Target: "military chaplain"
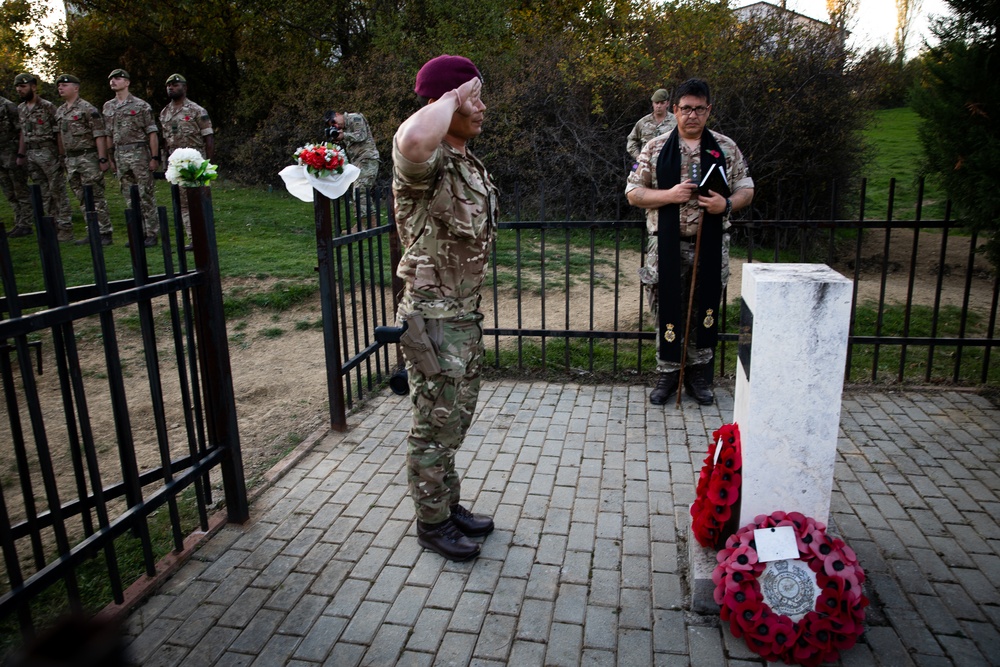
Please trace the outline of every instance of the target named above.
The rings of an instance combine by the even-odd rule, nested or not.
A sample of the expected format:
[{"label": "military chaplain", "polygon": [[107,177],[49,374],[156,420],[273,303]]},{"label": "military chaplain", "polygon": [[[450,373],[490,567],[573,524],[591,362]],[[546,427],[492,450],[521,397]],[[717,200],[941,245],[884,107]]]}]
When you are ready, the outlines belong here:
[{"label": "military chaplain", "polygon": [[[729,215],[751,204],[755,188],[742,154],[733,139],[705,128],[711,111],[710,87],[704,80],[690,79],[677,88],[673,110],[678,120],[677,128],[648,142],[641,151],[636,169],[629,176],[625,195],[632,205],[646,209],[647,229],[650,235],[646,263],[639,272],[652,309],[664,327],[658,329],[657,342],[659,378],[649,402],[662,406],[678,389],[682,355],[685,360],[685,389],[700,405],[712,404],[713,355],[718,332],[718,310],[721,293],[729,278]],[[723,170],[731,195],[727,197],[714,190],[699,195],[696,174],[706,174],[712,165]],[[694,278],[696,289],[690,335],[684,335],[687,317],[690,282]],[[694,253],[699,227],[702,231],[698,265],[694,267]]]},{"label": "military chaplain", "polygon": [[[64,156],[70,187],[80,203],[84,207],[84,188],[91,185],[98,221],[101,244],[107,246],[112,244],[112,225],[105,196],[104,172],[111,166],[106,155],[104,120],[102,114],[93,105],[79,97],[80,80],[71,74],[62,74],[56,80],[58,92],[64,103],[57,109],[56,118],[59,130],[58,140],[60,154]],[[89,243],[89,237],[76,242],[81,245]]]},{"label": "military chaplain", "polygon": [[669,110],[670,103],[668,91],[664,89],[658,89],[653,94],[651,98],[653,112],[638,120],[629,136],[627,143],[627,152],[637,161],[641,150],[650,139],[670,131],[677,125],[676,117]]},{"label": "military chaplain", "polygon": [[0,185],[5,197],[10,203],[14,213],[14,225],[7,234],[9,238],[14,238],[31,235],[33,231],[30,196],[27,183],[27,172],[25,168],[17,165],[17,155],[19,150],[20,130],[20,121],[17,105],[0,95]]},{"label": "military chaplain", "polygon": [[139,185],[146,248],[157,245],[159,224],[156,212],[154,181],[153,173],[161,166],[158,130],[150,105],[129,92],[130,74],[120,67],[109,74],[109,84],[116,97],[104,103],[103,112],[107,134],[105,140],[111,168],[118,176],[121,191],[127,206],[131,206],[131,185]]},{"label": "military chaplain", "polygon": [[495,528],[492,518],[475,515],[461,504],[461,480],[454,460],[472,422],[477,403],[484,352],[480,295],[497,229],[498,192],[483,164],[470,151],[467,143],[481,133],[486,107],[481,98],[482,81],[478,69],[467,57],[442,55],[425,63],[416,76],[415,92],[426,104],[401,124],[393,140],[393,188],[398,231],[404,250],[397,272],[405,286],[397,314],[408,326],[400,345],[406,358],[413,409],[407,456],[408,481],[416,512],[418,543],[452,561],[464,561],[478,556],[481,545],[468,538],[488,535]]},{"label": "military chaplain", "polygon": [[[180,148],[192,148],[198,150],[205,159],[211,160],[214,153],[214,132],[211,120],[206,110],[187,98],[187,80],[183,75],[174,73],[166,81],[166,90],[170,103],[161,110],[159,118],[164,135],[168,156]],[[184,226],[189,243],[185,248],[191,251],[191,226],[186,193],[186,188],[181,187],[180,206]]]},{"label": "military chaplain", "polygon": [[73,240],[73,235],[70,206],[66,189],[66,174],[58,148],[56,112],[55,105],[37,95],[37,80],[32,74],[22,73],[15,76],[15,87],[22,102],[18,107],[21,135],[17,156],[17,166],[27,165],[29,178],[40,186],[44,213],[54,218],[57,230],[57,238],[61,243]]}]

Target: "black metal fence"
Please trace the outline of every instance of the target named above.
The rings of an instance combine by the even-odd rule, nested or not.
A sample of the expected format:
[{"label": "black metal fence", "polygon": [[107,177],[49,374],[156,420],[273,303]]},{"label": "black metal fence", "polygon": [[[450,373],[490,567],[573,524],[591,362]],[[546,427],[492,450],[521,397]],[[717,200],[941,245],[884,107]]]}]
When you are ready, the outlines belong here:
[{"label": "black metal fence", "polygon": [[[84,606],[124,602],[126,588],[143,575],[153,576],[162,552],[181,550],[190,530],[210,531],[222,521],[209,518],[214,505],[224,500],[229,521],[245,521],[248,513],[220,284],[211,197],[207,187],[173,192],[173,236],[168,228],[166,208],[159,208],[161,247],[144,249],[142,217],[126,211],[132,278],[109,281],[92,200],[86,211],[94,281],[91,285],[67,288],[53,219],[41,215],[40,190],[34,185],[35,225],[45,290],[20,295],[6,232],[0,225],[0,268],[5,296],[0,301],[0,371],[5,399],[0,439],[0,546],[3,556],[0,596],[0,634],[32,636],[38,617],[50,617],[60,610],[91,611]],[[189,195],[194,263],[189,267],[184,244],[178,197]],[[52,345],[56,378],[32,365],[31,348]],[[146,253],[162,253],[163,274],[151,275]],[[133,187],[130,212],[140,211],[138,188]],[[221,486],[224,498],[217,498],[212,486]],[[100,341],[96,346],[79,342],[85,338]]]},{"label": "black metal fence", "polygon": [[[996,331],[999,286],[996,273],[977,250],[979,239],[946,213],[942,219],[921,218],[922,183],[914,220],[893,220],[894,184],[884,217],[872,219],[861,204],[856,219],[837,219],[836,196],[822,219],[759,219],[751,207],[731,228],[732,273],[722,306],[717,374],[733,373],[738,310],[726,306],[738,297],[740,271],[744,262],[825,262],[854,281],[847,377],[850,382],[979,384],[1000,382],[991,351],[1000,343]],[[613,220],[584,219],[566,204],[563,219],[546,218],[545,197],[535,197],[531,220],[524,217],[517,188],[506,199],[513,218],[502,222],[492,264],[492,288],[484,294],[485,333],[491,366],[516,372],[553,371],[571,377],[637,377],[655,369],[654,329],[637,276],[647,242],[645,223],[634,209],[625,209]],[[317,234],[331,392],[331,422],[343,429],[345,411],[364,393],[376,390],[401,360],[374,341],[374,327],[393,323],[399,285],[391,286],[399,252],[387,252],[397,245],[391,203],[378,198],[379,210],[387,210],[388,224],[371,226],[341,224],[351,219],[351,202],[316,201]],[[865,182],[853,200],[865,202]]]}]

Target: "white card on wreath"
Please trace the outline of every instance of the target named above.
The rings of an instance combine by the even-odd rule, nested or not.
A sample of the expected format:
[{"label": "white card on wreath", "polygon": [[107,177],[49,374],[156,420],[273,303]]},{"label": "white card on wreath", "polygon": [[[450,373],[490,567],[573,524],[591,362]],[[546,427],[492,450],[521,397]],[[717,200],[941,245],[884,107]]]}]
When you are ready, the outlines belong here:
[{"label": "white card on wreath", "polygon": [[777,560],[798,559],[799,553],[795,532],[793,526],[781,526],[754,530],[754,539],[756,547],[758,562],[768,562]]}]

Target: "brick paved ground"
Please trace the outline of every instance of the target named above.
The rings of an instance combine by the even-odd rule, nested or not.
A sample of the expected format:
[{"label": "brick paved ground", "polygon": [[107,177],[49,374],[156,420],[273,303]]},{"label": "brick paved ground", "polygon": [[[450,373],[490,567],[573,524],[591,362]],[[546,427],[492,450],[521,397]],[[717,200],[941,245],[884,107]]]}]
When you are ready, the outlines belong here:
[{"label": "brick paved ground", "polygon": [[[455,565],[417,546],[403,468],[409,402],[391,394],[353,418],[348,434],[330,434],[253,504],[251,524],[226,527],[128,620],[130,658],[141,665],[622,665],[743,665],[762,664],[712,616],[688,612],[686,545],[694,483],[711,432],[732,416],[732,395],[719,389],[720,406],[700,408],[687,398],[681,409],[648,407],[645,387],[587,386],[505,381],[484,384],[479,412],[457,465],[466,472],[462,490],[476,511],[494,514],[498,527],[475,562]],[[983,665],[1000,663],[1000,476],[1000,412],[982,397],[966,393],[856,392],[845,395],[831,522],[855,550],[869,575],[869,626],[862,642],[843,656],[842,665]]]}]

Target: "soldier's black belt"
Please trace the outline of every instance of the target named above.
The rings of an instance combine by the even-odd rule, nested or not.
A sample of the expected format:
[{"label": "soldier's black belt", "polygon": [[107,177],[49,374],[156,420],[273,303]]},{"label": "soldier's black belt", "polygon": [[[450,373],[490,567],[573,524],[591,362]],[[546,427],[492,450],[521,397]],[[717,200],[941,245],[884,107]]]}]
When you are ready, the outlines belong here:
[{"label": "soldier's black belt", "polygon": [[97,148],[87,148],[89,149],[71,150],[67,150],[65,154],[68,157],[78,157],[90,154],[97,153]]}]

